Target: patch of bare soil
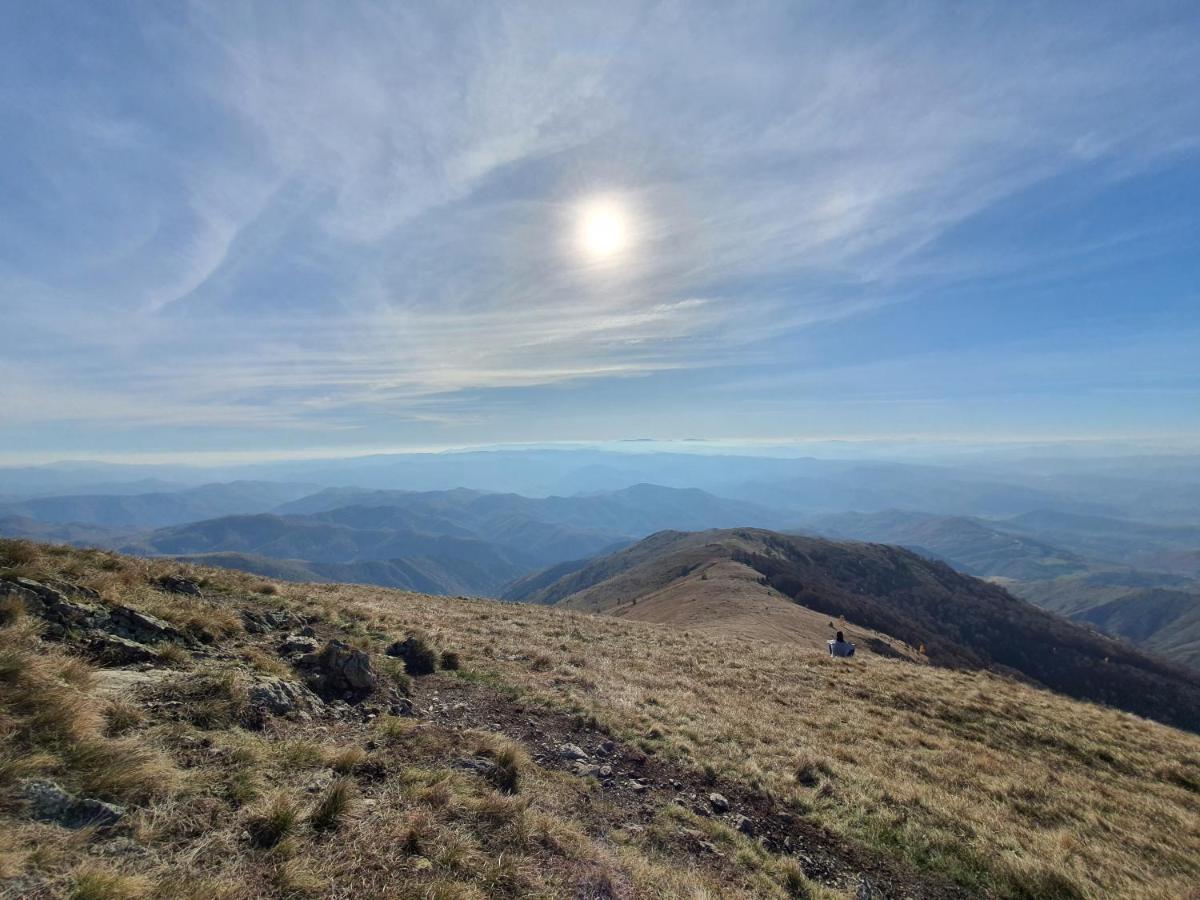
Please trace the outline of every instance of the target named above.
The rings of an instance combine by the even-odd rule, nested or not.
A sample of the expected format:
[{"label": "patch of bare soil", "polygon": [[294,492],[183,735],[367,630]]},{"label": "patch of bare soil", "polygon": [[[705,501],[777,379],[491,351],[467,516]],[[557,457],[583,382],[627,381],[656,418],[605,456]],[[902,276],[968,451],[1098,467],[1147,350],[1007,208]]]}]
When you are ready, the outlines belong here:
[{"label": "patch of bare soil", "polygon": [[[613,738],[596,722],[515,700],[494,687],[442,674],[416,680],[412,696],[416,715],[451,729],[495,731],[521,743],[540,766],[596,780],[601,790],[580,817],[599,838],[620,830],[633,833],[646,830],[668,804],[676,804],[702,817],[713,817],[755,839],[769,852],[792,856],[809,878],[833,888],[855,890],[858,898],[925,898],[940,900],[980,896],[946,880],[917,872],[902,862],[879,855],[819,827],[797,811],[740,785],[717,780]],[[699,830],[682,827],[670,851],[686,856],[679,864],[719,868],[725,854]]]}]

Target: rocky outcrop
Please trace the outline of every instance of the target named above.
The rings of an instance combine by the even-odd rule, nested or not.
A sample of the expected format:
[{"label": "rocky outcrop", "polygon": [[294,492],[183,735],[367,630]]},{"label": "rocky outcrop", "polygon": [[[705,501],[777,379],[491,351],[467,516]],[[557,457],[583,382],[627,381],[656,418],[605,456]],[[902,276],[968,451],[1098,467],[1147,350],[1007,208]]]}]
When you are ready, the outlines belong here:
[{"label": "rocky outcrop", "polygon": [[202,596],[200,588],[195,582],[173,575],[168,575],[162,577],[159,581],[160,586],[168,592],[192,596]]},{"label": "rocky outcrop", "polygon": [[247,609],[240,612],[245,631],[252,634],[263,634],[275,631],[296,629],[305,625],[304,620],[298,616],[289,612],[281,610],[270,610],[264,611]]},{"label": "rocky outcrop", "polygon": [[368,654],[337,640],[331,640],[317,653],[309,653],[302,657],[297,664],[300,669],[307,672],[307,683],[317,694],[327,699],[360,700],[373,692],[378,687],[378,679],[374,671]]},{"label": "rocky outcrop", "polygon": [[105,665],[121,665],[156,661],[160,656],[151,645],[172,642],[190,646],[194,644],[192,638],[162,619],[124,605],[108,606],[98,602],[99,596],[93,591],[60,582],[52,584],[19,577],[0,581],[0,596],[14,596],[20,599],[27,613],[44,621],[46,636],[58,640],[77,640]]},{"label": "rocky outcrop", "polygon": [[26,804],[30,816],[39,820],[53,822],[68,828],[105,827],[113,825],[124,816],[125,811],[122,807],[96,799],[75,797],[52,781],[44,779],[31,779],[22,784],[19,794]]}]

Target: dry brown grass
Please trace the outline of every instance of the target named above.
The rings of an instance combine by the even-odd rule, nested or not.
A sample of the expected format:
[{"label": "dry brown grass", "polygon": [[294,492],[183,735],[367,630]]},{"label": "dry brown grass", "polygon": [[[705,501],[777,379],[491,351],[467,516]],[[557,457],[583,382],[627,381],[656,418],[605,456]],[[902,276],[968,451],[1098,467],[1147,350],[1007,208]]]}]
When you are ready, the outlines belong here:
[{"label": "dry brown grass", "polygon": [[[979,888],[1014,897],[1183,897],[1200,876],[1200,739],[1126,714],[1075,702],[984,674],[966,674],[880,659],[834,660],[764,642],[734,640],[567,612],[334,585],[280,585],[275,596],[257,595],[255,577],[0,541],[0,566],[35,577],[49,574],[104,588],[106,600],[138,606],[175,622],[235,622],[238,609],[254,604],[290,606],[378,651],[395,634],[421,629],[434,646],[454,646],[467,662],[455,676],[597,720],[624,739],[796,805],[830,828]],[[665,809],[645,833],[592,838],[585,812],[597,801],[586,782],[535,765],[522,747],[488,732],[454,734],[421,721],[384,716],[372,723],[274,723],[261,732],[241,729],[247,661],[260,671],[274,667],[238,628],[216,629],[232,649],[201,660],[141,696],[102,701],[92,692],[92,668],[44,641],[19,609],[0,630],[0,797],[20,776],[46,775],[77,791],[131,804],[127,833],[139,849],[114,861],[101,839],[31,822],[0,805],[0,875],[36,879],[45,895],[185,896],[229,898],[341,895],[451,897],[602,895],[676,898],[830,896],[791,865],[723,826],[691,822],[726,853],[720,865],[680,867],[671,847],[682,810]],[[169,571],[207,582],[201,607],[153,588],[153,581]],[[486,755],[499,763],[497,781],[453,769],[450,759]],[[146,699],[184,703],[166,719]]]},{"label": "dry brown grass", "polygon": [[[366,588],[331,585],[308,588],[332,605],[371,610],[373,628],[420,627],[471,655],[475,672],[516,687],[529,696],[595,717],[627,738],[659,731],[661,751],[796,804],[833,829],[969,884],[1008,896],[1180,897],[1200,878],[1200,798],[1193,773],[1200,770],[1200,738],[1128,714],[1071,700],[985,673],[965,673],[881,659],[842,661],[764,641],[731,640],[555,610],[426,597]],[[554,675],[552,659],[530,648],[563,646],[586,662],[590,685]]]}]

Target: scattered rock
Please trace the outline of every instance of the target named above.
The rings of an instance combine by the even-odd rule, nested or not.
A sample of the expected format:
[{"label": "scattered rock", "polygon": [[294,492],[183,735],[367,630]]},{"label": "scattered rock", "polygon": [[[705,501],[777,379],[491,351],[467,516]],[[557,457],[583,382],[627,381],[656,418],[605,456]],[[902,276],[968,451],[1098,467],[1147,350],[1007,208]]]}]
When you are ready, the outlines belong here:
[{"label": "scattered rock", "polygon": [[882,892],[877,892],[869,879],[864,875],[860,875],[855,894],[855,900],[876,900],[883,897]]},{"label": "scattered rock", "polygon": [[753,836],[755,830],[753,821],[748,817],[744,815],[736,815],[734,822],[738,831],[748,836]]},{"label": "scattered rock", "polygon": [[319,653],[304,655],[297,664],[302,668],[310,670],[309,684],[319,695],[349,700],[359,700],[373,692],[379,683],[372,668],[369,655],[338,640],[330,640]]},{"label": "scattered rock", "polygon": [[302,627],[305,623],[301,618],[289,612],[280,610],[261,611],[249,609],[240,611],[244,629],[249,633],[262,634],[280,630],[290,630]]},{"label": "scattered rock", "polygon": [[298,630],[298,634],[303,637],[307,637],[312,638],[316,637],[316,631],[311,625],[306,625]]},{"label": "scattered rock", "polygon": [[154,663],[160,661],[160,656],[156,649],[134,640],[102,631],[98,631],[89,636],[85,644],[88,653],[104,666],[124,666],[142,663]]},{"label": "scattered rock", "polygon": [[727,812],[730,808],[730,804],[727,798],[723,795],[714,791],[708,798],[710,804],[714,811],[721,813]]},{"label": "scattered rock", "polygon": [[52,781],[44,779],[31,779],[23,784],[20,794],[27,803],[30,816],[43,821],[50,821],[69,828],[80,828],[89,826],[108,827],[119,821],[126,814],[123,807],[90,798],[77,798]]},{"label": "scattered rock", "polygon": [[486,778],[491,776],[496,770],[496,765],[493,761],[480,757],[459,758],[451,762],[452,767],[473,772]]},{"label": "scattered rock", "polygon": [[156,643],[170,641],[187,643],[184,634],[167,622],[154,616],[123,606],[117,606],[110,609],[107,623],[103,627],[108,631],[118,636],[142,643]]},{"label": "scattered rock", "polygon": [[411,716],[415,713],[412,701],[407,698],[399,698],[390,705],[389,713],[394,716]]},{"label": "scattered rock", "polygon": [[108,620],[108,612],[104,607],[86,603],[79,603],[68,599],[62,591],[31,579],[18,577],[11,580],[0,581],[0,596],[8,595],[20,598],[28,613],[46,621],[48,625],[48,632],[52,637],[63,638],[69,630],[101,628]]},{"label": "scattered rock", "polygon": [[575,744],[569,743],[565,743],[559,747],[558,754],[561,758],[573,760],[584,760],[588,759],[588,754]]},{"label": "scattered rock", "polygon": [[304,721],[313,715],[321,712],[324,707],[324,702],[305,686],[278,678],[264,677],[256,680],[248,689],[248,703],[261,713],[295,718]]},{"label": "scattered rock", "polygon": [[318,640],[298,634],[289,634],[278,647],[278,652],[282,655],[287,656],[297,654],[315,653],[319,646]]},{"label": "scattered rock", "polygon": [[645,792],[649,787],[649,785],[637,779],[630,779],[627,783],[628,788],[635,793]]},{"label": "scattered rock", "polygon": [[201,591],[199,586],[195,582],[173,575],[166,575],[159,579],[159,583],[162,588],[169,592],[193,596],[201,596]]},{"label": "scattered rock", "polygon": [[600,778],[606,779],[612,777],[613,773],[612,767],[608,765],[599,766],[598,774]]},{"label": "scattered rock", "polygon": [[608,755],[614,752],[616,748],[615,742],[611,740],[606,740],[601,743],[599,750],[603,755]]},{"label": "scattered rock", "polygon": [[573,765],[572,770],[575,775],[581,777],[598,777],[600,772],[600,767],[589,763],[583,760],[577,760]]}]

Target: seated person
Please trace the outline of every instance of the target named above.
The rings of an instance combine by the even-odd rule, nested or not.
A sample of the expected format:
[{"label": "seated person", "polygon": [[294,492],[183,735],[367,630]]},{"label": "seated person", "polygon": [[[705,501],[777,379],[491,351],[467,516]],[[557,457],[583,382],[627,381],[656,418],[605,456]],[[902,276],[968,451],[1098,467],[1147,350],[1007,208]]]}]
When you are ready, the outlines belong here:
[{"label": "seated person", "polygon": [[827,642],[830,656],[837,657],[849,657],[854,655],[855,649],[855,645],[844,640],[843,632],[837,631],[835,639]]}]

